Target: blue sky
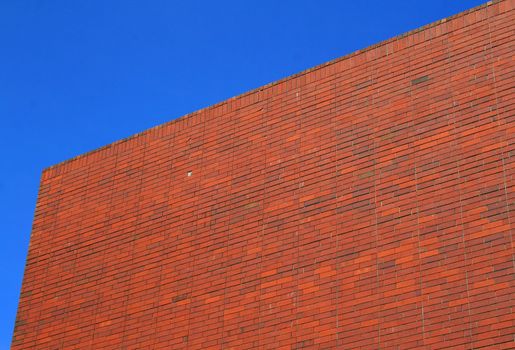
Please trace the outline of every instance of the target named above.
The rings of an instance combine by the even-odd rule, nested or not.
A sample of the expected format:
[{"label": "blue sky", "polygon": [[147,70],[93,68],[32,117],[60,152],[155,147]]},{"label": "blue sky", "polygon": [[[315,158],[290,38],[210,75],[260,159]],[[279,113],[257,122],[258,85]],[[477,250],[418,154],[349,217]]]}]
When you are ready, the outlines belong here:
[{"label": "blue sky", "polygon": [[71,1],[49,0],[2,0],[0,4],[0,129],[0,244],[0,349],[9,349],[24,268],[40,175],[43,168],[244,92],[472,7],[485,2],[468,0],[340,1],[265,0],[255,1],[180,1],[150,0],[146,1],[112,0]]}]

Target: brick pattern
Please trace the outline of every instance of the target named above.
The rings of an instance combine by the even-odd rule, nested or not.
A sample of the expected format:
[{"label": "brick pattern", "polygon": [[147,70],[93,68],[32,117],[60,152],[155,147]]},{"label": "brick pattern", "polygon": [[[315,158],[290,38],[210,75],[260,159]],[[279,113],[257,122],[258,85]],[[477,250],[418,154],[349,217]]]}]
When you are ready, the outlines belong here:
[{"label": "brick pattern", "polygon": [[12,349],[431,349],[506,349],[515,347],[513,306],[514,284],[512,223],[513,219],[515,150],[514,143],[514,1],[496,1],[258,89],[50,168],[43,172]]}]

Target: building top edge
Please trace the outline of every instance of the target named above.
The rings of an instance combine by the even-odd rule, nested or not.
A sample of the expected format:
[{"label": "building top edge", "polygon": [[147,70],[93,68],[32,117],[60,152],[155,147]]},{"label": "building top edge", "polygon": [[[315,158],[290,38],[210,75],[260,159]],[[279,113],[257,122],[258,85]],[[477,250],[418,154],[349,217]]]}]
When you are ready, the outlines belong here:
[{"label": "building top edge", "polygon": [[481,10],[495,4],[500,3],[507,0],[492,0],[485,3],[469,9],[408,31],[366,47],[323,63],[274,81],[208,106],[191,112],[161,124],[155,126],[121,139],[54,164],[43,169],[43,174],[50,171],[87,156],[113,147],[161,128],[177,123],[183,122],[191,117],[199,114],[222,106],[236,100],[241,99],[247,96],[258,93],[287,81],[306,75],[310,73],[346,60],[358,55],[364,54],[374,49],[378,48],[436,26],[454,19],[462,17],[473,12]]}]

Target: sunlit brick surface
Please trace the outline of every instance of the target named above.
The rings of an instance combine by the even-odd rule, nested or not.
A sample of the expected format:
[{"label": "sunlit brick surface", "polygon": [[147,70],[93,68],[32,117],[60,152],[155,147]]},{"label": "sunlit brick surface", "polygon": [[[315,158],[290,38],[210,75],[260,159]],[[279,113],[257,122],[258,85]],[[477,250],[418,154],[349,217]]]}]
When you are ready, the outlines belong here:
[{"label": "sunlit brick surface", "polygon": [[514,0],[488,4],[192,114],[53,167],[43,173],[12,349],[221,349],[501,349],[514,347],[512,232],[514,193]]}]

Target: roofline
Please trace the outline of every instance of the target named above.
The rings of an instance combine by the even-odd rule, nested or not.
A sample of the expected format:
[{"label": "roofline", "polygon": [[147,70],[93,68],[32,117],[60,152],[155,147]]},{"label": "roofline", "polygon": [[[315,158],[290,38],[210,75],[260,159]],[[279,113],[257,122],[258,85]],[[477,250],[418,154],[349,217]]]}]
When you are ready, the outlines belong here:
[{"label": "roofline", "polygon": [[235,100],[264,90],[284,82],[307,74],[350,58],[359,54],[362,54],[374,49],[411,35],[454,19],[482,9],[505,0],[492,0],[485,3],[442,19],[430,23],[412,30],[405,32],[362,49],[357,50],[345,55],[285,77],[266,84],[259,87],[234,96],[206,107],[201,108],[166,122],[144,130],[95,149],[86,152],[47,167],[43,169],[43,173],[73,161],[112,147],[163,127],[182,121],[187,118],[209,110],[214,109]]}]

